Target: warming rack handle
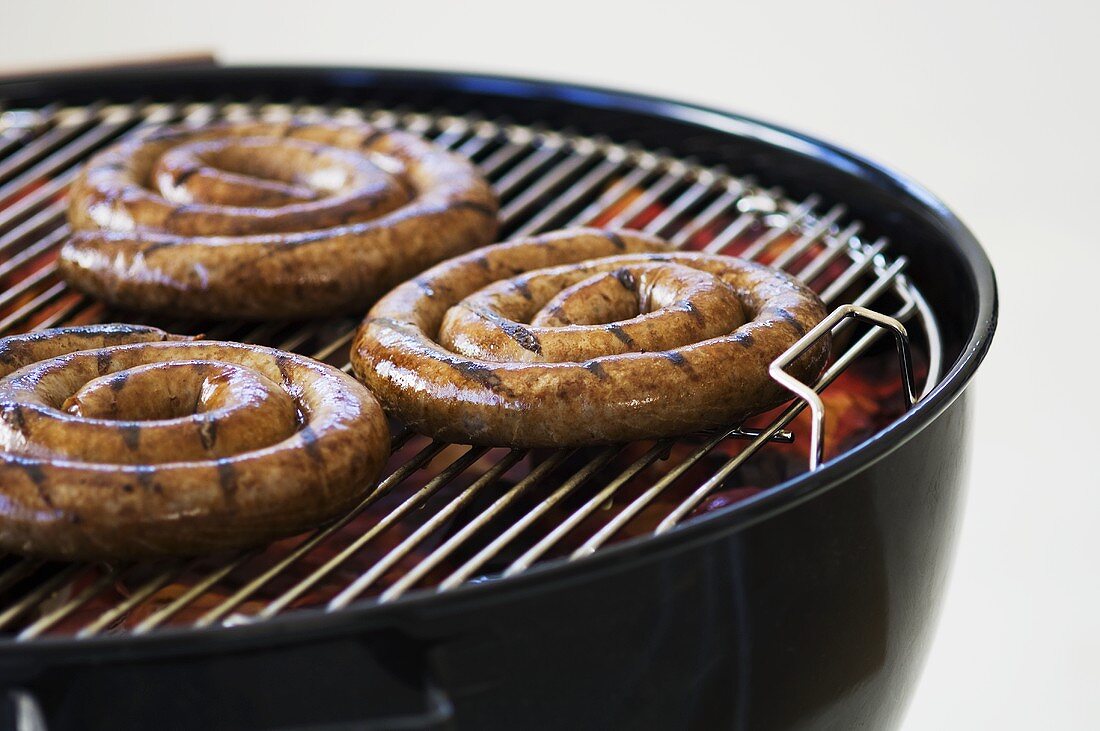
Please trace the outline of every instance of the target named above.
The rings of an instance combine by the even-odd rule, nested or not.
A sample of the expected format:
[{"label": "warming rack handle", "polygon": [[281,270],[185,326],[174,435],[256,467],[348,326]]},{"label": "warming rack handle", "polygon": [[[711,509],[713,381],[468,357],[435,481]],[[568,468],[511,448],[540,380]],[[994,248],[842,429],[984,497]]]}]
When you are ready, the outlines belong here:
[{"label": "warming rack handle", "polygon": [[825,407],[817,389],[801,381],[783,369],[788,366],[814,343],[844,320],[849,318],[892,331],[895,338],[904,388],[903,395],[907,412],[917,401],[909,336],[905,327],[899,320],[858,305],[846,304],[837,308],[796,342],[786,351],[771,363],[768,370],[772,378],[807,403],[811,410],[811,441],[809,453],[809,468],[811,472],[818,469],[824,458],[824,427]]}]

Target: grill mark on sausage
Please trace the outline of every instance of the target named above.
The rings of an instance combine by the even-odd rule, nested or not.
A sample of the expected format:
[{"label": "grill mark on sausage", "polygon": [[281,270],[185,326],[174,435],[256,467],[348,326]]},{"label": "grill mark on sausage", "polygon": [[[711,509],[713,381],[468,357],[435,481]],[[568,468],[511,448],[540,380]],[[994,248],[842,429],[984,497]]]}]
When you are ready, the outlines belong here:
[{"label": "grill mark on sausage", "polygon": [[[30,460],[19,460],[18,462],[27,475],[36,486],[41,489],[46,481],[47,477],[44,469],[42,465],[36,461]],[[43,495],[44,501],[52,507],[52,502],[47,495]]]},{"label": "grill mark on sausage", "polygon": [[791,313],[787,310],[782,308],[777,310],[777,315],[791,326],[801,336],[805,335],[807,331],[804,325]]},{"label": "grill mark on sausage", "polygon": [[582,367],[583,367],[594,375],[600,380],[604,380],[608,378],[608,375],[602,366],[598,361],[592,360],[584,363]]},{"label": "grill mark on sausage", "polygon": [[533,296],[530,290],[529,285],[525,279],[515,279],[510,281],[510,283],[515,291],[516,291],[527,300],[532,300]]},{"label": "grill mark on sausage", "polygon": [[125,423],[120,426],[121,434],[124,444],[131,452],[138,448],[140,442],[141,430],[140,425],[136,423]]},{"label": "grill mark on sausage", "polygon": [[26,425],[26,419],[21,404],[17,403],[5,404],[0,408],[0,418],[12,428],[21,434],[25,433]]},{"label": "grill mark on sausage", "polygon": [[42,502],[51,509],[55,508],[53,501],[46,488],[47,476],[43,467],[40,463],[34,460],[22,459],[18,457],[13,457],[14,464],[18,465],[27,476],[35,487],[36,492]]},{"label": "grill mark on sausage", "polygon": [[689,300],[683,300],[677,304],[677,309],[690,314],[699,325],[705,324],[705,317],[701,311],[696,307],[694,303]]},{"label": "grill mark on sausage", "polygon": [[111,390],[117,393],[123,389],[129,377],[129,372],[125,370],[115,373],[108,381],[108,385]]},{"label": "grill mark on sausage", "polygon": [[617,233],[613,231],[606,230],[601,233],[619,250],[626,250],[626,243]]},{"label": "grill mark on sausage", "polygon": [[154,241],[147,244],[142,248],[142,256],[148,256],[162,249],[175,247],[181,244],[182,242],[178,240],[174,240],[164,239],[166,240]]},{"label": "grill mark on sausage", "polygon": [[541,343],[535,334],[521,325],[517,324],[512,324],[502,328],[504,332],[526,350],[541,355],[542,351]]},{"label": "grill mark on sausage", "polygon": [[311,460],[318,462],[322,462],[322,455],[319,444],[317,442],[317,436],[311,425],[306,425],[300,432],[304,450]]},{"label": "grill mark on sausage", "polygon": [[418,277],[413,279],[413,283],[429,298],[433,298],[437,295],[436,291],[428,281]]},{"label": "grill mark on sausage", "polygon": [[[161,224],[161,226],[170,232],[172,222],[181,217],[194,214],[201,210],[202,206],[189,204],[182,204],[171,209]],[[171,234],[175,236],[180,234]]]},{"label": "grill mark on sausage", "polygon": [[44,474],[38,465],[34,465],[33,470],[29,470],[28,473],[35,485],[36,491],[42,502],[52,509],[56,508],[49,493],[44,484],[45,478]]},{"label": "grill mark on sausage", "polygon": [[621,268],[613,271],[614,276],[624,288],[630,291],[636,291],[637,285],[636,277],[627,268]]},{"label": "grill mark on sausage", "polygon": [[380,128],[375,128],[365,135],[359,144],[360,148],[370,148],[379,138],[385,134],[384,130]]},{"label": "grill mark on sausage", "polygon": [[502,330],[522,347],[527,350],[540,355],[542,352],[541,343],[535,334],[521,325],[513,323],[502,327]]},{"label": "grill mark on sausage", "polygon": [[609,332],[622,342],[628,347],[633,348],[635,347],[635,341],[618,325],[613,324],[607,326],[606,329]]},{"label": "grill mark on sausage", "polygon": [[452,203],[448,206],[448,210],[470,210],[491,218],[496,218],[497,214],[497,210],[493,207],[478,201],[468,200],[460,200]]},{"label": "grill mark on sausage", "polygon": [[16,351],[22,349],[17,347],[15,342],[4,346],[0,346],[0,363],[6,366],[10,366],[20,360],[19,356]]},{"label": "grill mark on sausage", "polygon": [[161,490],[160,486],[155,483],[156,467],[151,465],[137,465],[134,469],[137,481],[142,488],[146,490],[151,490],[159,494]]},{"label": "grill mark on sausage", "polygon": [[97,371],[100,376],[106,375],[110,371],[111,361],[111,353],[106,350],[99,350],[96,354],[96,363]]},{"label": "grill mark on sausage", "polygon": [[445,362],[460,374],[467,378],[476,382],[492,391],[510,395],[510,390],[503,387],[502,380],[490,367],[473,362],[456,359],[449,359]]},{"label": "grill mark on sausage", "polygon": [[203,446],[206,451],[211,451],[216,443],[218,426],[217,420],[208,416],[203,421],[199,429],[199,435]]},{"label": "grill mark on sausage", "polygon": [[549,314],[561,321],[568,321],[564,310],[561,304],[554,304],[554,305],[548,309]]},{"label": "grill mark on sausage", "polygon": [[275,356],[275,362],[280,374],[281,383],[285,390],[289,391],[291,387],[292,381],[291,368],[293,364],[292,359],[286,354],[280,353]]},{"label": "grill mark on sausage", "polygon": [[732,340],[745,348],[749,348],[753,347],[755,340],[753,336],[750,332],[739,332],[741,333],[736,333],[732,336]]},{"label": "grill mark on sausage", "polygon": [[186,169],[177,175],[174,181],[176,185],[181,186],[185,184],[190,179],[201,171],[201,167],[191,167]]},{"label": "grill mark on sausage", "polygon": [[486,271],[490,271],[491,267],[491,264],[486,256],[482,255],[474,258],[473,263]]},{"label": "grill mark on sausage", "polygon": [[233,497],[237,491],[236,472],[233,462],[228,458],[217,459],[215,463],[219,485],[224,495],[228,498]]},{"label": "grill mark on sausage", "polygon": [[659,353],[674,365],[678,367],[684,367],[687,363],[686,358],[681,353],[674,351],[666,351]]},{"label": "grill mark on sausage", "polygon": [[492,311],[467,307],[472,312],[491,323],[526,350],[538,354],[542,353],[541,343],[536,335],[521,324],[505,318]]}]

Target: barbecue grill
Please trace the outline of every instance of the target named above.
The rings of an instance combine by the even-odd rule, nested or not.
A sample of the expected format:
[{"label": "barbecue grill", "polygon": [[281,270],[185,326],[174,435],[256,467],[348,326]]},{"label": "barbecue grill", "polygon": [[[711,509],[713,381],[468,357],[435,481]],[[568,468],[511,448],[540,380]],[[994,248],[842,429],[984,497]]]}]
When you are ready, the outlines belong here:
[{"label": "barbecue grill", "polygon": [[[796,397],[787,408],[719,432],[644,444],[562,451],[493,449],[435,442],[396,427],[391,461],[380,484],[354,511],[312,533],[239,554],[143,564],[61,564],[10,555],[0,560],[0,672],[16,727],[389,728],[504,727],[845,727],[896,723],[923,657],[950,556],[966,459],[968,383],[989,346],[997,313],[990,265],[971,235],[941,203],[912,182],[842,150],[789,131],[699,107],[603,90],[495,77],[366,69],[211,68],[65,74],[0,84],[0,334],[117,319],[294,350],[346,369],[355,319],[263,324],[173,322],[109,310],[60,282],[55,255],[65,236],[65,190],[89,155],[110,143],[161,125],[247,118],[338,117],[412,130],[475,160],[501,196],[502,239],[575,224],[634,227],[666,237],[678,246],[741,255],[787,269],[817,290],[834,314],[771,368]],[[794,382],[781,367],[830,328],[835,356],[817,384]]]}]

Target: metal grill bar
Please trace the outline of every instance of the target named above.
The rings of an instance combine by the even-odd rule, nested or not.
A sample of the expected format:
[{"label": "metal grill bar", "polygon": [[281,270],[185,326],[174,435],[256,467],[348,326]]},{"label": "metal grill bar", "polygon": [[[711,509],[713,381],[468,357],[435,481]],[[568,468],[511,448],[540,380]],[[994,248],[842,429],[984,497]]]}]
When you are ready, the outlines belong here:
[{"label": "metal grill bar", "polygon": [[501,210],[500,217],[506,226],[522,212],[534,206],[565,180],[598,158],[599,150],[593,145],[585,145],[583,151],[579,146],[575,149],[575,153],[565,157],[550,170],[545,173],[536,185],[531,185]]},{"label": "metal grill bar", "polygon": [[[655,483],[599,530],[570,556],[573,560],[593,553],[615,535],[634,517],[652,503],[654,499],[675,482],[694,464],[717,445],[717,441],[711,440],[663,478]],[[725,479],[733,469],[717,471],[687,500],[681,502],[660,525],[674,525]],[[799,413],[801,409],[785,413],[726,465],[740,465],[759,450],[767,441],[772,431],[783,428]],[[860,350],[851,349],[836,361],[846,365],[874,341],[860,341],[857,345]],[[820,378],[816,388],[824,388],[844,369],[835,367]]]},{"label": "metal grill bar", "polygon": [[[796,273],[802,281],[813,282],[827,267],[847,253],[843,245],[833,246],[825,253],[817,257]],[[860,224],[856,222],[851,224],[836,237],[838,242],[852,241],[860,230]],[[886,247],[885,239],[881,239],[863,253],[864,258],[872,260]]]},{"label": "metal grill bar", "polygon": [[93,621],[82,628],[77,634],[78,639],[92,637],[111,625],[170,581],[175,575],[175,570],[167,569],[156,575],[123,601],[119,603],[109,610],[101,614]]},{"label": "metal grill bar", "polygon": [[21,322],[33,313],[42,309],[48,304],[65,292],[67,287],[62,283],[58,283],[48,289],[32,299],[17,311],[0,321],[0,332],[8,331],[17,323]]},{"label": "metal grill bar", "polygon": [[[264,615],[272,614],[278,611],[303,593],[336,567],[341,561],[351,556],[364,544],[377,533],[373,532],[363,537],[320,570],[270,604]],[[264,575],[261,581],[254,582],[240,591],[208,615],[208,617],[222,616],[248,597],[277,575],[279,571],[271,571]],[[532,185],[530,190],[539,190],[543,185]],[[487,171],[490,175],[494,170],[490,166]]]},{"label": "metal grill bar", "polygon": [[200,580],[195,582],[190,589],[182,594],[173,601],[149,616],[134,628],[134,634],[143,634],[158,626],[169,619],[197,599],[224,578],[246,561],[255,555],[256,551],[250,551],[214,570]]},{"label": "metal grill bar", "polygon": [[[568,453],[563,451],[544,461],[473,520],[453,535],[447,541],[398,580],[380,597],[380,601],[387,601],[397,597],[413,586],[450,555],[483,526],[490,522],[511,504],[527,489],[538,482],[552,469],[558,466]],[[497,466],[503,465],[506,470],[526,455],[523,451],[513,450]],[[352,585],[337,598],[347,602],[362,592],[365,587]],[[494,471],[495,467],[483,477],[490,482],[496,480],[505,470]],[[342,605],[337,599],[330,602],[330,608],[337,608]],[[270,613],[278,612],[279,607],[269,607]],[[476,488],[472,486],[467,490],[471,497]]]},{"label": "metal grill bar", "polygon": [[[53,126],[46,132],[0,163],[0,180],[12,177],[31,165],[35,159],[70,141],[92,124],[104,105],[100,102],[86,108],[73,110],[52,118]],[[32,119],[39,119],[38,115],[33,115]]]},{"label": "metal grill bar", "polygon": [[26,627],[16,636],[17,640],[24,641],[38,636],[71,614],[102,591],[114,581],[118,575],[117,570],[112,568],[107,571],[98,579],[53,611],[43,615],[37,620]]},{"label": "metal grill bar", "polygon": [[19,618],[78,575],[85,567],[75,564],[66,567],[41,583],[17,601],[7,606],[5,610],[0,613],[0,629],[6,628],[15,620]]},{"label": "metal grill bar", "polygon": [[52,262],[28,276],[17,284],[0,294],[0,307],[6,306],[9,302],[16,299],[57,272],[57,264]]},{"label": "metal grill bar", "polygon": [[[370,532],[363,537],[311,576],[307,580],[272,602],[262,615],[266,616],[277,611],[299,596],[333,570],[341,563],[351,557],[378,533]],[[350,600],[377,579],[376,572],[383,572],[388,565],[381,568],[375,566],[362,577],[364,584],[351,587],[330,604],[330,608],[338,608],[342,603]],[[426,559],[426,563],[433,565],[444,557],[437,552]],[[448,544],[445,553],[449,553],[460,545],[460,541]],[[408,544],[400,555],[404,555],[415,542]],[[461,533],[464,537],[472,534],[473,530]],[[520,489],[513,494],[513,499],[524,490]],[[654,224],[652,222],[647,229],[652,229]],[[423,538],[425,534],[420,534],[419,539]],[[525,489],[528,483],[522,483]],[[533,184],[532,189],[538,186]]]},{"label": "metal grill bar", "polygon": [[[606,448],[593,459],[523,517],[509,525],[500,535],[439,584],[439,590],[444,591],[459,585],[465,581],[508,545],[515,538],[526,530],[576,488],[592,476],[618,453],[618,449]],[[568,520],[572,520],[578,513],[574,513]],[[552,460],[548,460],[542,464],[549,464]]]},{"label": "metal grill bar", "polygon": [[[380,601],[387,601],[396,597],[412,586],[429,571],[464,542],[469,537],[480,528],[489,522],[492,516],[509,504],[525,490],[529,483],[526,479],[513,488],[485,512],[458,532],[441,547],[431,554],[380,596]],[[345,605],[369,586],[385,570],[386,566],[375,566],[357,582],[350,586],[329,604],[329,608],[334,609]],[[689,205],[680,201],[686,198],[692,202],[700,196],[697,191],[690,189],[670,205],[670,209],[680,211]],[[262,614],[267,615],[285,605],[284,596],[272,604]],[[602,454],[581,470],[580,475],[593,470],[603,459]],[[647,227],[651,230],[658,230],[668,222],[658,217]],[[421,534],[416,537],[422,539],[425,534]]]},{"label": "metal grill bar", "polygon": [[644,195],[639,195],[624,208],[609,220],[598,222],[603,226],[610,228],[626,227],[630,223],[650,205],[654,204],[674,186],[683,181],[687,171],[682,163],[673,163],[663,176],[651,185]]},{"label": "metal grill bar", "polygon": [[574,220],[590,222],[599,221],[601,217],[614,210],[625,198],[630,192],[643,188],[646,184],[647,180],[656,169],[656,162],[652,155],[639,155],[634,163],[633,169],[611,186],[595,201],[577,215]]},{"label": "metal grill bar", "polygon": [[[205,626],[237,606],[303,556],[372,504],[385,495],[436,456],[446,447],[446,443],[432,442],[415,456],[384,479],[360,506],[332,526],[319,531],[284,559],[241,589],[199,621],[195,626]],[[303,592],[320,580],[382,529],[375,532],[364,534],[314,573],[299,582]]]},{"label": "metal grill bar", "polygon": [[752,259],[756,258],[783,235],[791,233],[797,225],[802,224],[820,203],[820,197],[815,194],[810,196],[792,210],[786,218],[786,225],[781,227],[771,227],[750,246],[740,254],[745,258]]},{"label": "metal grill bar", "polygon": [[[352,555],[391,525],[450,483],[487,452],[488,448],[478,447],[470,447],[461,457],[452,462],[435,477],[375,524],[338,555],[309,577],[312,585],[333,570],[344,560]],[[398,548],[392,551],[372,568],[377,570],[379,575],[399,560],[415,542],[409,544],[408,539]],[[203,626],[227,612],[227,602],[207,614],[196,625]]]},{"label": "metal grill bar", "polygon": [[683,248],[694,236],[707,227],[713,225],[734,206],[744,193],[745,187],[737,180],[731,178],[720,182],[722,182],[723,189],[721,193],[709,206],[690,221],[677,233],[670,238],[670,242],[679,248]]},{"label": "metal grill bar", "polygon": [[[919,315],[930,358],[927,388],[939,377],[939,341],[932,314],[901,272],[906,262],[885,260],[886,241],[868,245],[858,239],[859,223],[840,228],[845,209],[838,205],[818,217],[816,195],[795,204],[743,177],[608,142],[465,117],[435,116],[398,110],[220,102],[116,106],[105,104],[74,110],[45,110],[19,128],[0,128],[14,149],[0,164],[0,206],[0,256],[0,276],[12,275],[55,250],[65,237],[63,192],[87,155],[111,141],[172,121],[199,123],[222,117],[233,119],[336,116],[416,131],[475,160],[490,179],[502,201],[503,233],[525,235],[555,226],[581,223],[638,228],[665,236],[681,248],[707,238],[706,251],[721,251],[740,244],[742,256],[758,257],[776,248],[770,263],[796,271],[807,282],[819,282],[826,302],[835,302],[870,276],[854,304],[868,304],[890,291],[904,302],[899,320]],[[659,441],[612,477],[604,478],[590,496],[541,535],[529,536],[540,522],[624,454],[623,447],[604,448],[584,460],[548,494],[525,506],[534,489],[570,461],[571,451],[556,451],[538,461],[507,489],[493,493],[502,477],[533,455],[521,450],[469,449],[436,470],[435,463],[451,446],[429,441],[401,463],[355,508],[335,523],[312,532],[262,570],[247,572],[263,549],[244,552],[194,574],[185,562],[173,562],[153,570],[115,566],[102,570],[80,565],[64,566],[0,609],[0,628],[31,616],[16,636],[23,641],[42,635],[95,603],[110,586],[131,574],[144,577],[128,593],[82,622],[77,635],[84,638],[110,629],[167,585],[182,582],[183,590],[151,611],[129,631],[142,634],[172,620],[235,575],[245,579],[192,623],[196,627],[270,617],[302,603],[310,593],[327,587],[337,569],[360,557],[389,529],[425,509],[428,518],[327,600],[329,611],[346,606],[396,572],[375,601],[391,601],[443,572],[435,587],[442,592],[471,579],[513,544],[523,550],[500,574],[509,577],[543,559],[674,447],[676,441]],[[720,444],[733,437],[749,442],[665,515],[657,531],[668,530],[685,517],[736,468],[770,441],[790,441],[793,435],[782,430],[806,405],[798,400],[762,431],[736,427],[712,435],[659,479],[631,499],[569,555],[576,560],[609,541]],[[56,263],[45,259],[0,297],[0,308],[27,299],[0,320],[0,332],[27,321],[41,328],[73,316],[92,317],[102,309],[55,282]],[[276,344],[283,349],[305,348],[318,333],[316,324],[222,324],[209,328],[208,336]],[[398,498],[396,505],[313,569],[297,566],[389,494]],[[834,380],[883,333],[873,329],[840,355],[816,386],[819,391]],[[471,505],[478,494],[489,494],[489,503],[410,565],[413,552]],[[40,560],[18,559],[0,574],[0,593],[11,590],[48,569]],[[312,348],[314,357],[326,361],[350,344],[356,323],[342,323]],[[252,618],[230,614],[247,602],[261,596],[276,579],[293,581],[275,597],[265,596]],[[422,468],[435,472],[420,487],[405,485]],[[416,437],[403,431],[394,438],[395,452]],[[44,599],[65,596],[45,611]],[[518,507],[520,517],[504,519]],[[833,271],[846,256],[848,265]]]},{"label": "metal grill bar", "polygon": [[10,587],[33,573],[42,566],[43,562],[35,559],[22,559],[3,571],[0,575],[0,590],[6,590]]},{"label": "metal grill bar", "polygon": [[61,201],[52,204],[14,228],[7,234],[0,238],[0,254],[30,235],[47,226],[57,223],[65,213],[65,206]]},{"label": "metal grill bar", "polygon": [[626,158],[619,147],[606,152],[600,164],[572,186],[556,198],[551,205],[544,206],[537,214],[514,232],[514,236],[526,236],[542,230],[547,230],[551,224],[567,210],[576,204],[591,191],[601,187],[622,169]]},{"label": "metal grill bar", "polygon": [[[667,454],[673,444],[672,440],[660,440],[655,444],[641,457],[624,470],[578,509],[555,527],[542,539],[512,563],[503,573],[505,577],[514,575],[528,568],[558,543],[575,528],[595,513],[601,505],[608,504],[619,489],[645,469]],[[731,434],[723,433],[711,440],[711,446],[715,446]],[[536,510],[541,516],[550,506],[544,503],[537,506]]]},{"label": "metal grill bar", "polygon": [[0,227],[6,226],[49,198],[61,193],[76,175],[81,160],[136,122],[139,117],[132,108],[126,107],[108,114],[102,123],[94,127],[58,151],[44,158],[33,167],[0,188],[0,199],[7,199],[10,192],[24,188],[36,181],[47,179],[51,181],[0,213]]},{"label": "metal grill bar", "polygon": [[847,211],[843,205],[836,205],[792,245],[780,253],[770,264],[777,268],[785,268],[796,259],[804,254],[825,235],[833,228],[837,220]]},{"label": "metal grill bar", "polygon": [[[337,609],[345,606],[377,580],[390,568],[408,555],[413,548],[419,544],[464,506],[484,487],[492,483],[525,455],[521,450],[511,450],[508,455],[502,458],[490,469],[435,514],[412,534],[340,593],[329,605],[329,609]],[[473,460],[463,465],[460,471],[457,462],[452,465],[456,470],[455,474],[464,470]],[[471,449],[471,453],[484,452],[483,448]],[[528,482],[533,481],[534,472],[526,478]],[[413,499],[419,500],[420,492]]]}]

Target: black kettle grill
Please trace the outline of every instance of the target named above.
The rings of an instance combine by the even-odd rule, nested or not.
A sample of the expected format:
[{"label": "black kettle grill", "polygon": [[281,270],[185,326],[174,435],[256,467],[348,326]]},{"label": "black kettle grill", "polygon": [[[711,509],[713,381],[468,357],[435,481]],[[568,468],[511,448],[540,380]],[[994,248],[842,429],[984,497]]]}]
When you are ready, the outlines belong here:
[{"label": "black kettle grill", "polygon": [[[572,85],[466,74],[350,68],[210,68],[86,72],[23,78],[0,86],[0,334],[123,317],[69,289],[57,276],[55,253],[66,235],[64,190],[88,155],[115,140],[161,124],[256,116],[338,116],[409,128],[473,158],[501,197],[503,237],[581,223],[643,228],[685,246],[760,258],[810,281],[833,310],[837,353],[821,383],[804,386],[790,407],[755,423],[671,443],[537,453],[442,444],[399,431],[387,476],[363,506],[317,532],[245,554],[148,565],[57,564],[15,556],[0,558],[0,674],[9,726],[22,729],[103,728],[882,728],[898,724],[929,644],[957,530],[970,431],[968,385],[991,342],[998,302],[991,265],[972,235],[938,199],[907,178],[822,141],[735,115],[666,100]],[[305,323],[153,323],[287,348],[345,367],[355,321],[338,319]],[[841,388],[862,371],[887,391],[916,399],[838,442],[828,402],[813,404],[815,389]],[[826,431],[806,429],[812,411]]]}]

